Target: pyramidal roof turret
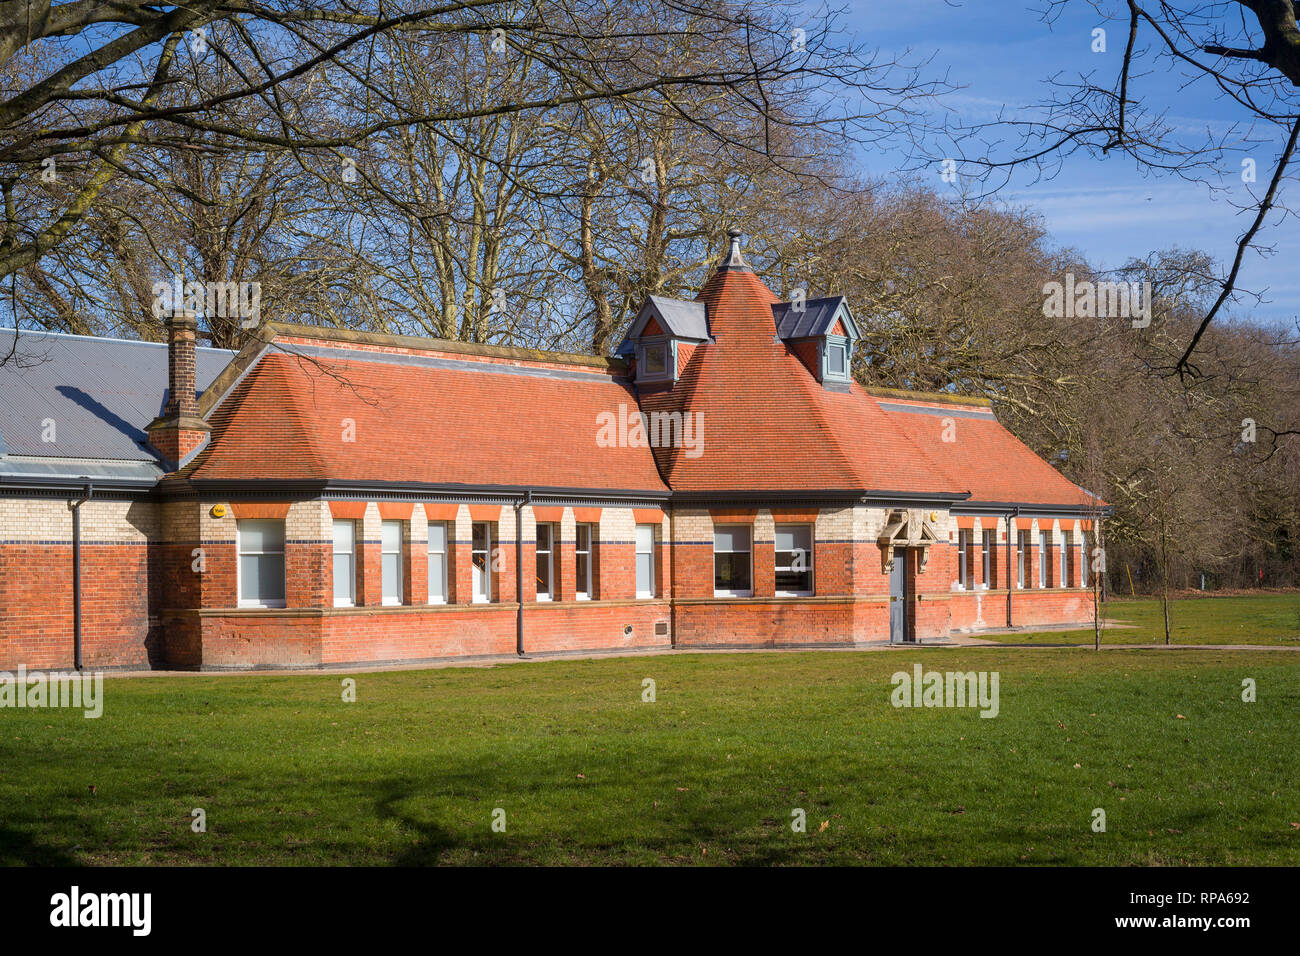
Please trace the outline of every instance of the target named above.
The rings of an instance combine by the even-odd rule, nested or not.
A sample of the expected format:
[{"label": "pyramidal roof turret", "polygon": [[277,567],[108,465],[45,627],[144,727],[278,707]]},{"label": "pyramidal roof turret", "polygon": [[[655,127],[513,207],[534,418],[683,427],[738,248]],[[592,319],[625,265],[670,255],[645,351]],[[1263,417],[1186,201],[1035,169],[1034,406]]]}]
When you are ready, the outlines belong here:
[{"label": "pyramidal roof turret", "polygon": [[741,252],[741,230],[733,226],[728,230],[729,248],[696,298],[705,304],[708,314],[710,331],[716,342],[728,337],[734,341],[737,336],[746,338],[761,337],[770,342],[776,330],[770,306],[780,300],[757,276],[744,259]]}]

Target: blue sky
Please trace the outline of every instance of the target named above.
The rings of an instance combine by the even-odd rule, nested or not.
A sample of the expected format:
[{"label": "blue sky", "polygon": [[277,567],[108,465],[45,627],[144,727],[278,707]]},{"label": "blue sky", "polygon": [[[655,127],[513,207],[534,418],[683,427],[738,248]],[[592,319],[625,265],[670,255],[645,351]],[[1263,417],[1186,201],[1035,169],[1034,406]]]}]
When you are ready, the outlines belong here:
[{"label": "blue sky", "polygon": [[[1073,0],[1051,25],[1040,18],[1044,3],[1021,0],[847,0],[842,28],[862,43],[889,55],[932,58],[926,74],[963,87],[942,101],[960,121],[991,121],[999,111],[1027,118],[1032,107],[1053,95],[1045,80],[1060,72],[1062,80],[1093,71],[1100,85],[1110,86],[1119,69],[1127,34],[1127,19],[1106,21],[1088,2]],[[1081,154],[1068,160],[1052,178],[1035,182],[1027,169],[999,192],[1001,198],[1039,211],[1056,245],[1078,248],[1096,265],[1108,269],[1161,248],[1202,248],[1226,267],[1235,253],[1235,242],[1254,214],[1240,214],[1230,200],[1249,201],[1248,187],[1241,182],[1241,158],[1255,158],[1258,180],[1252,188],[1262,193],[1285,137],[1280,131],[1256,128],[1258,142],[1224,161],[1218,193],[1171,175],[1153,176],[1121,154],[1098,160]],[[1265,294],[1266,302],[1242,301],[1234,312],[1272,322],[1289,322],[1300,313],[1300,276],[1291,264],[1300,250],[1294,223],[1275,214],[1257,239],[1275,247],[1269,258],[1248,251],[1239,285]],[[1206,129],[1221,130],[1248,118],[1240,107],[1224,101],[1205,80],[1187,86],[1186,77],[1162,67],[1130,84],[1130,95],[1159,110],[1190,135]],[[862,166],[873,175],[890,175],[905,165],[904,153],[876,148],[862,152]],[[1092,52],[1093,28],[1106,28],[1106,53]],[[1300,183],[1291,182],[1281,198],[1300,205]]]}]

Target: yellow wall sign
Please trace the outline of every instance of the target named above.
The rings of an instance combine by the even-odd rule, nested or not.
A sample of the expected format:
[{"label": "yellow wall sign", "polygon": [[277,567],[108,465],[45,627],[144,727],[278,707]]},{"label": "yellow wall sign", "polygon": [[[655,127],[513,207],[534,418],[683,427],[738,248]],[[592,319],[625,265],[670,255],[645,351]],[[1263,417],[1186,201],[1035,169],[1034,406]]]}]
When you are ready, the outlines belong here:
[{"label": "yellow wall sign", "polygon": [[210,513],[215,518],[222,518],[226,516],[228,510],[226,506],[222,504],[217,504],[212,507]]}]

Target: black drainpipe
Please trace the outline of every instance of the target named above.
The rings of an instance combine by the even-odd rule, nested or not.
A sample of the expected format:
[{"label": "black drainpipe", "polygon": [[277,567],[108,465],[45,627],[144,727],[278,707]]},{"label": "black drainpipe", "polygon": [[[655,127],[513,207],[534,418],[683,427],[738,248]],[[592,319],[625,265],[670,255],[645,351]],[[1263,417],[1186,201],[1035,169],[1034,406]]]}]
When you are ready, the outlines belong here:
[{"label": "black drainpipe", "polygon": [[522,595],[523,591],[522,540],[522,508],[532,502],[532,491],[529,489],[524,492],[524,496],[516,502],[514,506],[516,514],[516,600],[517,604],[516,637],[516,649],[518,657],[524,656],[524,617]]},{"label": "black drainpipe", "polygon": [[72,511],[73,581],[73,590],[74,670],[82,671],[82,624],[81,599],[80,506],[93,496],[93,483],[86,479],[83,496],[68,503]]},{"label": "black drainpipe", "polygon": [[1012,606],[1012,593],[1018,580],[1018,566],[1014,563],[1013,538],[1018,538],[1018,530],[1016,526],[1016,520],[1019,512],[1019,508],[1014,508],[1008,515],[1007,550],[1007,571],[1006,575],[1008,595],[1007,604],[1007,628],[1013,627]]},{"label": "black drainpipe", "polygon": [[675,589],[676,573],[676,556],[674,547],[675,535],[675,515],[666,505],[665,510],[668,515],[669,525],[669,536],[665,549],[667,559],[669,575],[665,580],[667,585],[665,589],[670,597],[669,604],[670,626],[670,648],[677,649],[677,605]]}]

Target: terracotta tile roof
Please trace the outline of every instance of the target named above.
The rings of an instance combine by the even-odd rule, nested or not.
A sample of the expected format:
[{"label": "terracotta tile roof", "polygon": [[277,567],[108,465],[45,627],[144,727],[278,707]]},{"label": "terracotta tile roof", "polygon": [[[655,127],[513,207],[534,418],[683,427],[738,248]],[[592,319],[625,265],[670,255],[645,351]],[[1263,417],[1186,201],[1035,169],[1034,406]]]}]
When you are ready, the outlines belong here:
[{"label": "terracotta tile roof", "polygon": [[823,388],[784,342],[779,341],[772,307],[778,298],[749,269],[719,269],[701,292],[714,341],[698,345],[672,391],[647,391],[641,396],[644,409],[700,412],[703,418],[704,452],[693,459],[681,448],[658,450],[661,469],[674,491],[765,490],[886,490],[956,494],[961,491],[922,451],[897,433],[875,402],[858,387],[841,393]]},{"label": "terracotta tile roof", "polygon": [[[195,479],[325,480],[655,492],[834,492],[927,495],[980,502],[1083,506],[1091,499],[1006,430],[982,400],[823,386],[778,335],[772,306],[778,299],[747,266],[717,270],[696,300],[704,306],[712,339],[681,351],[680,379],[673,385],[646,385],[638,397],[615,363],[538,353],[440,348],[437,340],[402,340],[399,347],[364,336],[296,331],[282,334],[211,416],[212,441],[185,473]],[[702,454],[687,447],[602,447],[597,438],[601,417],[636,413],[641,412],[696,412],[702,420]],[[345,419],[355,421],[355,442],[344,441]],[[953,420],[953,442],[943,441],[946,417]]]},{"label": "terracotta tile roof", "polygon": [[[895,428],[910,439],[972,495],[968,503],[999,503],[1082,506],[1105,504],[1092,497],[1043,460],[998,421],[989,407],[958,400],[948,402],[937,396],[905,398],[899,394],[876,393],[873,397]],[[945,441],[945,434],[953,440]]]},{"label": "terracotta tile roof", "polygon": [[[627,382],[602,371],[579,368],[569,370],[463,359],[450,360],[352,349],[295,347],[286,352],[273,345],[211,416],[212,440],[188,474],[199,480],[259,479],[365,481],[666,492],[649,448],[596,446],[597,416],[622,404],[635,411],[635,399]],[[355,442],[343,440],[347,419],[355,421]]]}]

